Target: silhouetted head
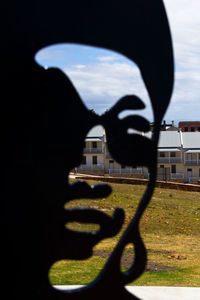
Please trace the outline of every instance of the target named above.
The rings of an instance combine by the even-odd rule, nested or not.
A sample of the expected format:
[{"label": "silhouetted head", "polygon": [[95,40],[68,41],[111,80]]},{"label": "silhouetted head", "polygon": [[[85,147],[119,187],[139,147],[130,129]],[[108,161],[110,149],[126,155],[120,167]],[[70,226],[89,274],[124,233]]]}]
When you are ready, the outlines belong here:
[{"label": "silhouetted head", "polygon": [[[82,212],[78,210],[64,212],[63,206],[66,201],[86,197],[93,199],[108,195],[112,191],[106,186],[91,188],[83,183],[70,186],[65,182],[64,171],[68,174],[70,170],[81,162],[84,140],[89,130],[95,125],[102,124],[106,130],[109,148],[113,156],[119,163],[133,166],[142,165],[152,167],[151,159],[156,163],[156,149],[160,123],[170,100],[173,84],[173,57],[171,39],[165,11],[161,0],[150,0],[101,1],[98,6],[93,0],[78,1],[71,0],[60,3],[45,1],[22,1],[3,2],[3,27],[5,31],[2,37],[2,63],[1,70],[3,75],[2,92],[6,97],[2,104],[2,110],[3,145],[1,149],[3,186],[2,190],[3,214],[2,222],[3,226],[3,259],[11,265],[4,264],[3,274],[7,274],[12,267],[15,286],[10,290],[6,281],[3,285],[12,296],[19,294],[34,299],[65,299],[50,288],[48,281],[48,269],[54,261],[64,258],[85,258],[91,255],[93,246],[103,238],[115,235],[119,230],[123,222],[123,210],[116,210],[112,218],[94,210]],[[148,125],[145,120],[136,118],[119,121],[118,112],[129,106],[135,110],[143,107],[142,101],[136,96],[126,96],[120,100],[104,116],[93,115],[85,106],[70,81],[61,71],[53,69],[45,70],[36,65],[33,57],[41,48],[57,43],[69,43],[67,42],[106,48],[122,54],[136,63],[139,68],[153,107],[155,126],[155,130],[152,139],[147,140],[142,137],[128,135],[127,130],[139,124],[141,130],[147,130]],[[73,219],[99,223],[101,228],[96,235],[74,233],[64,229],[65,223]],[[112,269],[116,282],[114,291],[123,291],[119,287],[127,281],[121,280],[119,269]],[[96,299],[103,297],[103,287],[107,290],[103,284],[96,291]],[[123,242],[114,264],[117,268],[121,251],[127,241]],[[138,236],[138,227],[134,227],[137,238],[134,243],[141,246],[141,241]],[[152,151],[150,156],[144,157],[144,146]],[[153,187],[151,184],[151,190],[143,202],[150,199]],[[88,299],[94,299],[93,290],[88,293]],[[126,149],[120,149],[118,142],[126,144]],[[20,278],[24,279],[22,287]]]}]

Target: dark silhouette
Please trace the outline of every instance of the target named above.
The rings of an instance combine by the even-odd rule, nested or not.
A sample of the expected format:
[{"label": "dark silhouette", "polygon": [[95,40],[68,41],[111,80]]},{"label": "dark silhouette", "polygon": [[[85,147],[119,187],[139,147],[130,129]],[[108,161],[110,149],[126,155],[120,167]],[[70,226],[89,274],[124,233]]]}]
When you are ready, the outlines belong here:
[{"label": "dark silhouette", "polygon": [[[156,151],[161,121],[170,100],[173,84],[173,57],[171,39],[166,15],[162,0],[114,0],[97,2],[92,0],[52,2],[48,1],[12,1],[4,1],[2,10],[1,61],[2,84],[1,115],[1,269],[3,276],[1,293],[5,298],[48,299],[100,299],[112,297],[123,299],[137,299],[125,290],[124,286],[140,276],[144,270],[146,262],[146,250],[139,233],[139,221],[152,195],[156,176]],[[127,166],[146,165],[150,171],[150,181],[146,191],[131,222],[98,278],[86,288],[72,292],[61,292],[54,289],[49,283],[48,274],[51,265],[58,260],[67,258],[84,259],[92,256],[92,247],[102,239],[116,234],[122,226],[124,215],[122,208],[116,209],[112,218],[93,209],[78,210],[64,210],[64,204],[68,201],[79,198],[97,198],[106,197],[112,191],[108,185],[97,185],[93,189],[85,183],[79,182],[69,185],[67,174],[81,163],[84,141],[89,130],[98,123],[106,128],[109,150],[115,160]],[[137,134],[127,135],[127,129],[132,127],[145,132],[149,129],[148,122],[144,118],[128,117],[121,121],[117,118],[118,113],[125,109],[143,109],[143,101],[133,95],[125,96],[103,115],[99,116],[87,109],[70,81],[62,71],[54,68],[45,70],[36,64],[34,56],[42,47],[64,42],[76,43],[107,48],[125,55],[138,65],[151,100],[154,113],[154,129],[152,139],[147,139]],[[100,229],[96,234],[73,232],[63,226],[71,220],[100,223]],[[127,243],[133,243],[135,247],[135,260],[128,272],[122,273],[120,269],[120,260],[123,250]]]}]

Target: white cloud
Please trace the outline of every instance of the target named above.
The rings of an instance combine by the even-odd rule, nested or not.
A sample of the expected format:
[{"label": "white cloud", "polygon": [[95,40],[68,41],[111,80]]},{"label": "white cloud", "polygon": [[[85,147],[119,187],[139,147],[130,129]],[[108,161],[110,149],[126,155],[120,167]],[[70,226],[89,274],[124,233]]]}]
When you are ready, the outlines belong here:
[{"label": "white cloud", "polygon": [[111,55],[109,56],[108,54],[107,56],[103,56],[97,57],[97,61],[98,60],[102,62],[107,62],[119,60],[119,56],[115,55]]},{"label": "white cloud", "polygon": [[[200,14],[200,0],[164,0],[164,2],[169,20],[172,35],[175,61],[175,80],[174,91],[170,106],[165,117],[167,120],[196,119],[200,109]],[[85,66],[85,68],[81,70],[74,66],[67,69],[66,72],[72,79],[88,106],[95,107],[100,111],[111,105],[122,96],[126,94],[133,93],[140,96],[143,101],[147,104],[146,115],[152,119],[151,107],[149,99],[138,69],[128,61],[123,63],[117,59],[121,56],[106,54],[97,57],[97,63]]]},{"label": "white cloud", "polygon": [[88,108],[94,108],[98,113],[102,113],[108,108],[109,108],[118,100],[123,96],[130,94],[134,94],[140,97],[142,101],[146,104],[147,109],[142,111],[142,114],[146,116],[147,118],[152,119],[151,105],[149,99],[149,98],[138,68],[127,60],[127,62],[98,62],[93,64],[89,64],[82,68],[77,67],[77,65],[71,67],[64,70],[71,79]]},{"label": "white cloud", "polygon": [[175,82],[174,91],[171,104],[167,114],[168,118],[173,117],[177,119],[190,119],[192,120],[196,118],[200,109],[200,17],[199,13],[200,9],[200,0],[166,0],[164,1],[168,16],[173,40],[175,63]]},{"label": "white cloud", "polygon": [[87,66],[82,64],[78,64],[74,66],[76,67],[75,68],[80,70],[81,69],[87,68],[85,67]]},{"label": "white cloud", "polygon": [[[40,59],[44,59],[44,65],[52,66],[47,64],[47,60],[53,59],[55,63],[65,71],[71,79],[89,108],[95,108],[95,110],[101,113],[107,108],[111,106],[121,97],[127,94],[133,93],[139,96],[147,104],[146,115],[148,118],[152,119],[151,107],[149,99],[138,69],[135,65],[128,60],[121,60],[122,56],[109,51],[105,49],[105,54],[94,49],[91,52],[91,47],[85,46],[81,46],[84,52],[77,52],[77,55],[72,56],[75,52],[75,47],[71,50],[66,47],[55,47],[51,49],[46,48],[43,52],[40,52]],[[170,25],[172,35],[175,61],[175,81],[174,90],[170,106],[165,117],[168,120],[200,119],[199,115],[200,109],[200,12],[200,0],[164,0]]]}]

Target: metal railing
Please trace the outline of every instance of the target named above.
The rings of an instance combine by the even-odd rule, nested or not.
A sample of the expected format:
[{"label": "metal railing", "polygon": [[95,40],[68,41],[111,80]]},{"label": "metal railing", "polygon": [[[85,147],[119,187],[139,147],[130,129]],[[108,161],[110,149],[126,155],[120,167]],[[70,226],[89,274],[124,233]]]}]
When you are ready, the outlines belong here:
[{"label": "metal railing", "polygon": [[88,165],[80,165],[77,169],[85,170],[104,169],[104,164],[95,164],[91,165],[92,164]]},{"label": "metal railing", "polygon": [[170,176],[171,179],[184,179],[184,173],[171,173]]},{"label": "metal railing", "polygon": [[184,165],[189,166],[199,166],[200,164],[200,160],[194,159],[185,159],[184,161]]},{"label": "metal railing", "polygon": [[142,169],[128,168],[122,168],[120,169],[109,169],[109,174],[143,174],[143,173]]},{"label": "metal railing", "polygon": [[191,176],[193,177],[188,177],[187,180],[188,183],[197,183],[199,179],[199,177],[195,177]]},{"label": "metal railing", "polygon": [[101,148],[84,148],[83,150],[84,154],[88,154],[91,153],[95,154],[99,153],[103,153],[103,149]]},{"label": "metal railing", "polygon": [[181,163],[182,159],[181,161],[181,157],[158,157],[157,160],[158,163]]}]

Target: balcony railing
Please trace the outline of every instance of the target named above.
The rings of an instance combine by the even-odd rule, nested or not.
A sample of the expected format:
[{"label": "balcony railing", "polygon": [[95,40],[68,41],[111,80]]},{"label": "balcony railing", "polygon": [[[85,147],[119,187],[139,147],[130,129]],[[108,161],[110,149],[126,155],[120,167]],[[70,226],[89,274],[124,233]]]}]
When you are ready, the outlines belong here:
[{"label": "balcony railing", "polygon": [[142,169],[128,168],[124,168],[122,169],[109,169],[109,174],[143,174],[143,173]]},{"label": "balcony railing", "polygon": [[185,159],[184,161],[184,165],[189,166],[199,166],[200,164],[200,160],[194,159]]},{"label": "balcony railing", "polygon": [[171,173],[170,175],[171,179],[184,179],[184,173]]},{"label": "balcony railing", "polygon": [[191,176],[193,177],[188,177],[187,180],[188,183],[197,183],[199,179],[199,177],[195,177]]},{"label": "balcony railing", "polygon": [[157,160],[158,163],[181,163],[182,159],[181,161],[181,157],[158,157]]},{"label": "balcony railing", "polygon": [[90,154],[88,153],[96,154],[103,153],[103,149],[101,148],[84,148],[83,150],[84,154]]},{"label": "balcony railing", "polygon": [[93,165],[89,164],[91,165],[81,165],[76,169],[87,170],[93,170],[100,169],[104,169],[104,164],[91,164]]}]

